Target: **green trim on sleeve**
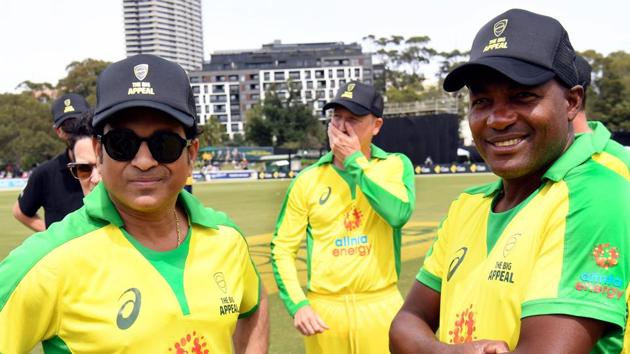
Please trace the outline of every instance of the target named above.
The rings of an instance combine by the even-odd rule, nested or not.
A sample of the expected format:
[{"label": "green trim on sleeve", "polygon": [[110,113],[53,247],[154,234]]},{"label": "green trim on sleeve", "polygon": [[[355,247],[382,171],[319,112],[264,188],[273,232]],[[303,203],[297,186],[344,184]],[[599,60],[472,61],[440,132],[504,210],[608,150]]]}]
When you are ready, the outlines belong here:
[{"label": "green trim on sleeve", "polygon": [[398,228],[399,229],[393,229],[394,254],[395,266],[397,277],[397,279],[399,279],[401,270],[401,245],[402,229]]},{"label": "green trim on sleeve", "polygon": [[[277,233],[284,219],[289,198],[293,188],[300,176],[298,175],[290,184],[287,191],[276,223],[274,235],[270,244],[271,252],[271,263],[274,276],[278,289],[278,293],[286,308],[292,317],[299,307],[301,303],[296,304],[292,301],[287,288],[280,274],[274,255],[274,251],[275,245],[274,240],[277,236]],[[305,173],[307,169],[314,168],[310,166],[299,174]]]},{"label": "green trim on sleeve", "polygon": [[360,187],[362,192],[368,199],[372,207],[388,224],[394,228],[401,228],[408,221],[412,214],[415,207],[415,174],[411,162],[404,154],[396,153],[383,155],[383,151],[377,148],[372,151],[379,151],[380,158],[385,157],[388,159],[398,159],[402,166],[402,182],[406,191],[407,201],[404,201],[393,195],[382,187],[375,181],[371,180],[364,172],[363,168],[355,161],[364,155],[355,153],[346,159],[345,164],[346,171],[352,176],[354,182]]},{"label": "green trim on sleeve", "polygon": [[[245,318],[250,316],[258,310],[260,304],[262,291],[262,281],[260,277],[260,275],[254,265],[254,269],[256,273],[258,280],[259,285],[258,288],[258,301],[255,306],[252,307],[249,311],[242,313],[239,314],[238,319]],[[250,256],[250,260],[253,265],[253,259],[252,261]]]},{"label": "green trim on sleeve", "polygon": [[423,268],[422,267],[416,277],[416,280],[421,283],[434,290],[437,292],[441,292],[441,287],[442,279],[430,273]]},{"label": "green trim on sleeve", "polygon": [[42,346],[44,354],[67,354],[72,353],[65,342],[58,336],[55,336],[47,340],[42,341]]},{"label": "green trim on sleeve", "polygon": [[307,256],[306,260],[307,270],[307,289],[311,288],[310,284],[311,282],[311,269],[312,261],[313,243],[314,241],[312,237],[312,233],[310,223],[307,227],[306,232],[307,235],[306,240],[306,246]]},{"label": "green trim on sleeve", "polygon": [[520,306],[522,307],[521,318],[543,315],[560,314],[578,317],[590,318],[611,323],[618,326],[623,329],[625,326],[625,314],[615,313],[611,312],[611,308],[598,303],[573,299],[539,299],[525,302]]},{"label": "green trim on sleeve", "polygon": [[295,314],[300,308],[311,305],[307,299],[304,300],[294,305],[289,311],[291,316],[294,317]]}]

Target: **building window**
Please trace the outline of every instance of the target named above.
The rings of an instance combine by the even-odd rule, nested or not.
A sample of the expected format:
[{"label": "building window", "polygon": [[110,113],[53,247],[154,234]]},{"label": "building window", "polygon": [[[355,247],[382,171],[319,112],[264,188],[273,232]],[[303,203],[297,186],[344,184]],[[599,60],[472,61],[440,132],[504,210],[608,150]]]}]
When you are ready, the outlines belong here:
[{"label": "building window", "polygon": [[214,105],[214,110],[212,110],[216,113],[225,113],[226,111],[226,106],[222,104],[217,104],[219,105]]},{"label": "building window", "polygon": [[306,90],[305,93],[305,98],[307,99],[311,99],[313,98],[312,91],[310,90]]},{"label": "building window", "polygon": [[306,84],[306,88],[309,89],[313,89],[313,81],[307,81]]},{"label": "building window", "polygon": [[229,88],[230,93],[233,94],[238,94],[240,92],[240,88],[239,85],[230,85]]},{"label": "building window", "polygon": [[252,94],[251,97],[252,100],[258,100],[260,99],[260,95],[258,94]]},{"label": "building window", "polygon": [[259,74],[250,74],[249,77],[250,80],[259,80]]},{"label": "building window", "polygon": [[260,87],[259,84],[250,84],[249,87],[250,90],[259,90]]},{"label": "building window", "polygon": [[239,76],[237,75],[230,75],[229,78],[230,81],[237,81],[239,80]]},{"label": "building window", "polygon": [[190,79],[190,83],[198,83],[200,82],[200,78],[197,76],[191,76]]},{"label": "building window", "polygon": [[218,115],[217,117],[219,121],[219,122],[223,123],[227,123],[228,117],[227,115]]},{"label": "building window", "polygon": [[298,71],[290,71],[289,74],[289,78],[293,80],[299,80],[300,78],[300,72]]},{"label": "building window", "polygon": [[372,71],[369,69],[364,69],[364,75],[371,75]]},{"label": "building window", "polygon": [[204,93],[207,94],[209,93],[209,89],[208,85],[204,85]]},{"label": "building window", "polygon": [[315,78],[320,79],[324,78],[324,70],[316,70],[315,73]]},{"label": "building window", "polygon": [[321,80],[317,81],[317,88],[320,89],[325,88],[326,86],[326,81],[324,80]]},{"label": "building window", "polygon": [[346,84],[346,80],[339,80],[339,85],[340,87]]},{"label": "building window", "polygon": [[225,76],[219,75],[218,75],[216,76],[215,77],[215,81],[220,82],[226,81],[224,80],[226,79]]},{"label": "building window", "polygon": [[317,90],[316,93],[316,97],[320,99],[326,98],[325,97],[325,90]]},{"label": "building window", "polygon": [[311,79],[311,72],[312,71],[308,70],[304,72],[304,78],[307,79]]},{"label": "building window", "polygon": [[334,97],[334,91],[333,90],[329,90],[329,97]]},{"label": "building window", "polygon": [[224,93],[224,85],[213,85],[212,89],[212,93]]},{"label": "building window", "polygon": [[200,89],[199,86],[196,85],[192,87],[193,91],[194,94],[198,94],[200,93]]},{"label": "building window", "polygon": [[360,76],[360,70],[359,68],[355,68],[354,70],[354,74],[355,78],[359,78]]},{"label": "building window", "polygon": [[328,69],[328,78],[333,78],[333,73],[332,69]]},{"label": "building window", "polygon": [[210,106],[209,105],[205,105],[205,112],[208,113],[210,112]]},{"label": "building window", "polygon": [[330,86],[331,88],[335,88],[335,81],[333,80],[331,81],[330,82]]},{"label": "building window", "polygon": [[270,73],[268,72],[264,72],[264,81],[270,81]]},{"label": "building window", "polygon": [[232,132],[236,132],[240,131],[240,128],[238,123],[233,123],[235,124],[231,124],[231,128]]},{"label": "building window", "polygon": [[365,82],[364,83],[368,85],[372,85],[372,80],[368,79],[367,79],[363,81]]},{"label": "building window", "polygon": [[278,72],[274,72],[274,80],[277,81],[284,81],[285,79],[285,73],[282,71],[276,71]]},{"label": "building window", "polygon": [[345,76],[345,70],[343,69],[337,69],[337,78],[344,78]]}]

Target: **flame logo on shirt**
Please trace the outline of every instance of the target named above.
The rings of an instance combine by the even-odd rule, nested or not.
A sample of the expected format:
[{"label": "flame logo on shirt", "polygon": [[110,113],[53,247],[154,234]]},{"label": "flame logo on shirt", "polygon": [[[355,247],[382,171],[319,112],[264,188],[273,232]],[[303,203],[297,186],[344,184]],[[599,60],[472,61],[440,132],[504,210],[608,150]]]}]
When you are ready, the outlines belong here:
[{"label": "flame logo on shirt", "polygon": [[200,354],[209,354],[208,344],[204,336],[197,336],[196,332],[191,333],[193,334],[188,334],[175,343],[172,347],[169,348],[169,352],[173,352],[176,354],[183,354],[187,353]]},{"label": "flame logo on shirt", "polygon": [[344,216],[344,226],[345,228],[348,232],[356,229],[360,227],[362,220],[362,215],[361,211],[355,208],[352,208],[351,210],[347,212]]},{"label": "flame logo on shirt", "polygon": [[474,338],[473,336],[476,328],[475,323],[474,313],[472,309],[472,303],[469,308],[465,309],[462,313],[457,315],[454,324],[454,329],[448,332],[451,336],[450,343],[457,344],[472,342]]},{"label": "flame logo on shirt", "polygon": [[610,247],[609,242],[604,244],[600,244],[595,247],[592,253],[596,263],[600,267],[606,269],[611,268],[617,265],[620,254],[616,247]]}]

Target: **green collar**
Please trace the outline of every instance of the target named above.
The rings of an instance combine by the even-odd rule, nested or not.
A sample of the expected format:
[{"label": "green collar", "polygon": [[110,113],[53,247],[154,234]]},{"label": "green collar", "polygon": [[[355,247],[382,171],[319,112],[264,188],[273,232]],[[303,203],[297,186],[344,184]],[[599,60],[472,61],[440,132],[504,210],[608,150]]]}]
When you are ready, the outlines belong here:
[{"label": "green collar", "polygon": [[543,175],[543,179],[548,179],[557,182],[561,180],[574,168],[588,160],[595,152],[589,134],[582,134],[575,137],[574,142],[569,147],[553,164]]},{"label": "green collar", "polygon": [[[101,181],[84,200],[86,211],[91,218],[103,220],[120,228],[125,224],[111,200],[104,185]],[[188,192],[183,191],[178,194],[178,200],[185,208],[189,218],[192,223],[211,228],[218,229],[217,221],[222,217],[217,213],[204,207],[197,199]]]},{"label": "green collar", "polygon": [[589,121],[588,124],[592,131],[592,135],[591,138],[593,146],[595,152],[599,152],[603,151],[606,145],[611,139],[611,134],[609,130],[600,122],[596,121]]},{"label": "green collar", "polygon": [[[371,149],[371,156],[380,159],[386,159],[388,155],[388,153],[381,149],[377,146],[373,144],[372,143],[370,147]],[[321,165],[334,162],[333,161],[333,155],[332,151],[330,151],[323,156],[317,161],[316,165]]]}]

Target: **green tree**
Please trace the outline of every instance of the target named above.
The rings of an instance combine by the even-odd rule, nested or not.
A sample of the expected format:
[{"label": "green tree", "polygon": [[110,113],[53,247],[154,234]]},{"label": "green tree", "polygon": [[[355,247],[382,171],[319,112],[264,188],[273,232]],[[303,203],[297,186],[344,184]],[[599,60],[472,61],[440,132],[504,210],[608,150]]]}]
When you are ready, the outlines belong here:
[{"label": "green tree", "polygon": [[201,132],[198,138],[200,142],[200,147],[213,146],[221,146],[224,142],[225,126],[221,124],[216,118],[211,116],[201,128]]},{"label": "green tree", "polygon": [[96,100],[96,83],[98,75],[110,64],[109,62],[95,59],[86,59],[82,61],[75,61],[66,66],[67,76],[59,81],[56,88],[60,91],[59,94],[74,93],[81,95],[86,98],[86,99],[91,106],[95,106]]},{"label": "green tree", "polygon": [[23,169],[29,169],[35,164],[50,158],[63,151],[64,145],[56,136],[52,128],[50,105],[40,102],[32,96],[30,92],[25,92],[20,94],[0,94],[0,160],[3,165],[10,163],[14,164]]},{"label": "green tree", "polygon": [[605,56],[593,50],[589,50],[581,53],[589,62],[593,68],[593,73],[591,87],[588,91],[586,104],[587,114],[590,118],[601,121],[612,131],[630,131],[630,54],[623,51],[617,51]]},{"label": "green tree", "polygon": [[389,102],[403,102],[418,101],[421,97],[424,88],[423,83],[426,79],[421,72],[422,66],[428,64],[438,53],[432,48],[428,46],[430,39],[428,36],[413,36],[406,39],[402,36],[396,35],[378,38],[373,35],[368,35],[362,39],[367,42],[372,46],[376,48],[375,55],[379,62],[381,62],[384,68],[384,78],[375,81],[375,86],[383,91]]},{"label": "green tree", "polygon": [[253,106],[246,114],[245,136],[248,142],[261,146],[275,146],[292,149],[305,148],[320,148],[324,145],[325,134],[324,127],[314,114],[311,108],[300,101],[297,91],[290,88],[288,97],[284,98],[272,90],[267,92],[264,101]]}]

